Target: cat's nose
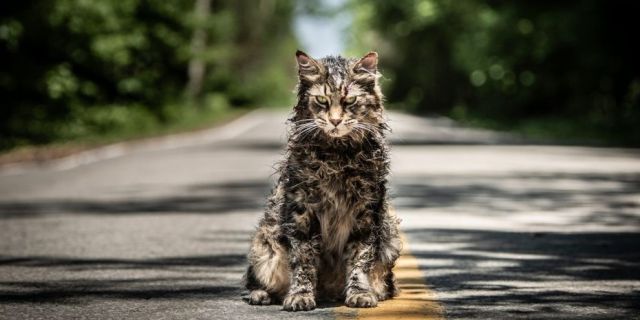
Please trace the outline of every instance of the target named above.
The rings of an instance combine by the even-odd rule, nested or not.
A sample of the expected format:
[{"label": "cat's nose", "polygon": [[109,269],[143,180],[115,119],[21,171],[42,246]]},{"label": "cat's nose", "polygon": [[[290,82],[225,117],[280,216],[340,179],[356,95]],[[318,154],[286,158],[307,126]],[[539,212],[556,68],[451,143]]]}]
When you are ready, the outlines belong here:
[{"label": "cat's nose", "polygon": [[329,120],[334,126],[338,127],[337,126],[341,123],[342,119],[331,119]]}]

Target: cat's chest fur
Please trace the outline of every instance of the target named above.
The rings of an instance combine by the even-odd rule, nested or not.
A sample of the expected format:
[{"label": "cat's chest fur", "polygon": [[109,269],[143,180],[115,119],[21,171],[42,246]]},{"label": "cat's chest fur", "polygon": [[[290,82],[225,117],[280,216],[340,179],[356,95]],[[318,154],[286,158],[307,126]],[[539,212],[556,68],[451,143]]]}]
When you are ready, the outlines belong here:
[{"label": "cat's chest fur", "polygon": [[346,150],[342,152],[331,150],[305,150],[305,154],[298,154],[296,162],[299,169],[297,178],[303,181],[302,186],[305,197],[301,199],[319,224],[319,229],[325,253],[340,255],[355,228],[362,228],[362,215],[365,211],[367,205],[376,200],[375,190],[377,166],[370,152],[359,150]]}]

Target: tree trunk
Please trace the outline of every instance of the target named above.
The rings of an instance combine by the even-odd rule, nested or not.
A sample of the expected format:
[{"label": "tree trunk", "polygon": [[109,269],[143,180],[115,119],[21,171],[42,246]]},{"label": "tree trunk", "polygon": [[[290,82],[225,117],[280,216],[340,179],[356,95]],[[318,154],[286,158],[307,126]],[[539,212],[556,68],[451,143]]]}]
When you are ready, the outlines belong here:
[{"label": "tree trunk", "polygon": [[188,68],[188,81],[186,89],[187,98],[192,102],[197,102],[201,96],[203,84],[206,73],[206,63],[203,58],[203,55],[206,49],[207,34],[206,29],[206,22],[210,14],[211,0],[195,0],[194,13],[195,23],[191,43],[191,57]]}]

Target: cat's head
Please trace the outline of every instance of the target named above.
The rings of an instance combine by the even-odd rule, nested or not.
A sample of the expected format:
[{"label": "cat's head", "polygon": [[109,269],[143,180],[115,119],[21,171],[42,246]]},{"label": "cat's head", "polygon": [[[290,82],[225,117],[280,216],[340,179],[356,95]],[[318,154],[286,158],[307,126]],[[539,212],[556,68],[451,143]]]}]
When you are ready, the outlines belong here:
[{"label": "cat's head", "polygon": [[296,107],[295,128],[299,134],[308,133],[316,135],[320,134],[332,139],[362,138],[370,133],[374,134],[384,127],[382,96],[378,82],[379,74],[377,70],[378,55],[374,52],[370,52],[360,59],[350,59],[337,56],[330,56],[316,60],[301,51],[296,51],[298,67],[299,82],[298,87],[298,103]]}]

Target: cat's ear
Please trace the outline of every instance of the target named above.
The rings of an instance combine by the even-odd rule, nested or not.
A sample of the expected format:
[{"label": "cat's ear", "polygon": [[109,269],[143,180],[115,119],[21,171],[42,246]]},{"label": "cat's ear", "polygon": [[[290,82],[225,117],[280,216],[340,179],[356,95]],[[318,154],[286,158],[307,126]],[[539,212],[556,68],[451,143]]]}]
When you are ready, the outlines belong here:
[{"label": "cat's ear", "polygon": [[360,73],[364,72],[370,74],[375,75],[377,72],[378,54],[375,52],[369,52],[354,65],[353,71],[356,73]]},{"label": "cat's ear", "polygon": [[301,80],[305,80],[314,81],[319,77],[320,71],[320,64],[304,52],[297,50],[296,52],[296,56],[298,67],[298,73]]},{"label": "cat's ear", "polygon": [[298,63],[298,67],[301,68],[307,68],[311,66],[312,64],[313,59],[308,55],[304,52],[300,50],[296,50],[296,58]]}]

